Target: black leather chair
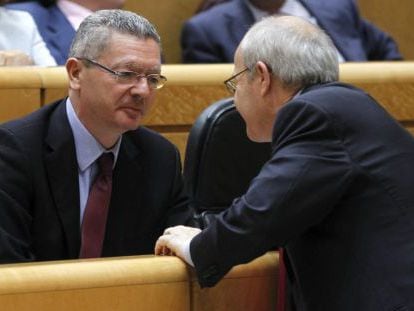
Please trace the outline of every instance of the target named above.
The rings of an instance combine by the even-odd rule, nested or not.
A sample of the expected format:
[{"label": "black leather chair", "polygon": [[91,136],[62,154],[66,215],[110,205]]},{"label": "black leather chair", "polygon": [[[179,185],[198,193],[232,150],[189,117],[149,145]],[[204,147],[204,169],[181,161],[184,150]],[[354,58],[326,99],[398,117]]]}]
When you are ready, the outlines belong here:
[{"label": "black leather chair", "polygon": [[256,176],[263,165],[270,157],[270,143],[254,143],[247,138],[245,124],[240,115],[235,108],[232,97],[219,101],[206,108],[196,120],[190,132],[187,144],[184,166],[184,176],[186,185],[190,198],[190,205],[195,211],[195,219],[202,228],[208,225],[214,218],[216,214],[230,206],[232,200],[243,194],[247,189],[251,180]]}]

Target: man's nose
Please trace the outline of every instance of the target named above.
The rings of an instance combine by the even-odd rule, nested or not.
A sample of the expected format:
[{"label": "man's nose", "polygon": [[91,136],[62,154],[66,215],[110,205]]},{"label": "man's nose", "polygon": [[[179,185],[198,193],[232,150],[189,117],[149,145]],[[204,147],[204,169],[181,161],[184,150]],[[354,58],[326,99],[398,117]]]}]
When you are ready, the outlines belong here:
[{"label": "man's nose", "polygon": [[149,85],[148,80],[145,76],[141,76],[143,77],[137,77],[133,84],[131,88],[131,93],[134,94],[138,94],[143,97],[150,95],[150,94],[152,91],[152,90]]}]

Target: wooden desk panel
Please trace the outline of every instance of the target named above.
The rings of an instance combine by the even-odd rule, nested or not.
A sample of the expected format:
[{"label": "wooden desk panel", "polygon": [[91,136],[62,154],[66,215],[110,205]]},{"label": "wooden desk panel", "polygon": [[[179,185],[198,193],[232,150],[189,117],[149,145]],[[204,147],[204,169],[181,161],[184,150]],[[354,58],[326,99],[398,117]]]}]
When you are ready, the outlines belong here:
[{"label": "wooden desk panel", "polygon": [[63,98],[68,95],[68,80],[66,71],[66,67],[60,66],[59,67],[41,68],[39,70],[39,75],[42,82],[42,106]]},{"label": "wooden desk panel", "polygon": [[20,89],[6,88],[0,88],[0,123],[4,122],[24,116],[40,108],[41,106],[41,93],[39,88]]},{"label": "wooden desk panel", "polygon": [[[158,92],[154,105],[149,114],[144,120],[145,125],[159,132],[178,146],[183,159],[189,130],[197,117],[209,105],[218,100],[229,96],[222,82],[233,73],[233,64],[215,64],[213,65],[164,65],[161,70],[168,79],[166,86]],[[345,63],[340,65],[340,80],[361,87],[375,98],[398,120],[407,128],[414,128],[414,62],[371,62],[367,63]],[[0,121],[4,121],[24,115],[36,109],[41,105],[47,104],[66,96],[68,84],[65,67],[46,68],[36,67],[0,68]]]},{"label": "wooden desk panel", "polygon": [[0,67],[0,122],[3,122],[20,117],[32,112],[41,107],[41,87],[42,85],[41,80],[37,72],[38,68],[33,66],[27,67]]},{"label": "wooden desk panel", "polygon": [[106,259],[60,261],[45,263],[19,264],[0,266],[0,305],[2,310],[15,311],[50,311],[97,310],[109,311],[120,310],[159,310],[184,311],[189,310],[190,293],[189,289],[187,267],[180,259],[173,257],[137,256]]},{"label": "wooden desk panel", "polygon": [[270,252],[247,264],[236,266],[214,288],[200,289],[196,279],[194,269],[188,266],[176,257],[151,255],[83,260],[75,260],[7,265],[0,265],[0,309],[10,311],[46,311],[101,310],[105,311],[128,310],[208,311],[235,310],[241,311],[256,310],[273,310],[276,302],[278,267],[278,253]]},{"label": "wooden desk panel", "polygon": [[230,96],[223,85],[202,85],[198,86],[192,85],[166,85],[165,88],[159,90],[154,104],[148,116],[145,118],[144,123],[151,126],[191,126],[201,112],[212,103],[218,100]]},{"label": "wooden desk panel", "polygon": [[248,264],[236,266],[214,287],[201,289],[194,275],[191,282],[192,300],[191,299],[192,306],[191,310],[204,311],[226,311],[230,310],[245,311],[264,311],[276,309],[277,293],[278,267],[279,264],[277,252],[270,252]]}]

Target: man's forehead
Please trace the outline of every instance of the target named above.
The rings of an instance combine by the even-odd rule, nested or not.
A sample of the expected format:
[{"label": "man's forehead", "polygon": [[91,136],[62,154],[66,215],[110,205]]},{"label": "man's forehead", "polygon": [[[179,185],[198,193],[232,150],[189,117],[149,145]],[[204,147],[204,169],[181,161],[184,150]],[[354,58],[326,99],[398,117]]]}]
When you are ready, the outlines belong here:
[{"label": "man's forehead", "polygon": [[127,33],[112,30],[108,39],[109,41],[122,40],[128,40],[146,43],[151,43],[155,44],[159,46],[159,43],[153,38],[149,36],[147,37],[141,36],[137,34]]},{"label": "man's forehead", "polygon": [[128,53],[134,51],[132,50],[140,51],[143,53],[152,53],[161,54],[161,48],[158,42],[152,38],[140,38],[132,35],[126,34],[120,34],[115,34],[109,39],[107,43],[107,47],[105,52],[110,53],[108,52],[113,52],[117,53],[122,52]]}]

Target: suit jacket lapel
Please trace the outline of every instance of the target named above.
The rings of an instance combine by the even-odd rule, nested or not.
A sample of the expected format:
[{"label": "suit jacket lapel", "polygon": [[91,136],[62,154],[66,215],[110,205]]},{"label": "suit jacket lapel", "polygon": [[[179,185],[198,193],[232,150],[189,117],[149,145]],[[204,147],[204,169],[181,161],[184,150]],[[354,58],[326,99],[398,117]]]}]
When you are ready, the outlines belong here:
[{"label": "suit jacket lapel", "polygon": [[350,10],[337,10],[339,9],[334,7],[337,6],[336,1],[326,0],[328,1],[314,0],[299,0],[302,4],[316,19],[320,27],[327,33],[334,43],[336,47],[343,57],[348,61],[366,59],[366,56],[362,46],[360,36],[356,30],[348,27],[345,27],[341,21],[351,20],[352,23],[355,23],[356,16],[354,11]]},{"label": "suit jacket lapel", "polygon": [[66,110],[65,99],[59,103],[57,108],[51,116],[49,128],[45,140],[46,147],[45,154],[45,161],[48,178],[56,208],[62,224],[70,258],[78,258],[80,243],[80,218],[79,197],[78,174],[78,167],[73,136],[66,114]]},{"label": "suit jacket lapel", "polygon": [[55,60],[59,63],[64,63],[67,58],[71,43],[75,35],[75,30],[57,6],[52,6],[49,10],[49,17],[47,25],[49,36],[48,41],[55,51],[55,55],[60,58]]},{"label": "suit jacket lapel", "polygon": [[229,11],[225,14],[225,18],[228,20],[227,25],[228,29],[228,33],[233,37],[232,39],[235,44],[235,47],[237,47],[244,35],[248,30],[250,26],[254,24],[254,18],[250,10],[246,4],[243,0],[239,0],[234,2],[234,10]]},{"label": "suit jacket lapel", "polygon": [[110,209],[109,207],[106,231],[106,238],[104,244],[103,255],[116,253],[117,244],[113,242],[123,240],[129,235],[128,230],[140,230],[140,228],[132,228],[128,224],[132,221],[136,221],[136,217],[142,216],[140,206],[146,203],[142,200],[144,177],[144,167],[142,155],[142,151],[133,143],[127,132],[122,138],[122,142],[113,175],[113,182]]}]

